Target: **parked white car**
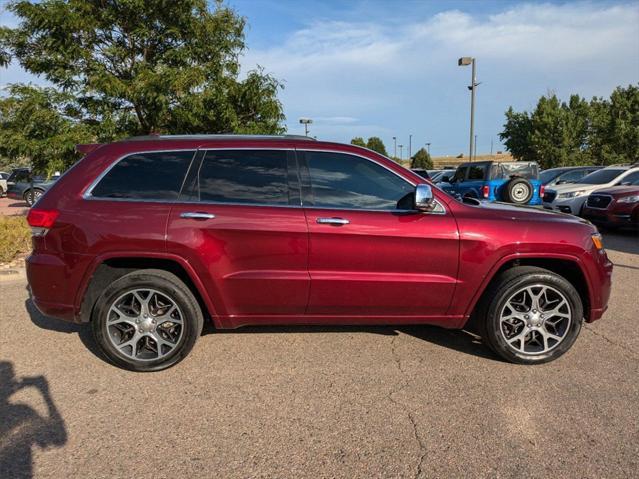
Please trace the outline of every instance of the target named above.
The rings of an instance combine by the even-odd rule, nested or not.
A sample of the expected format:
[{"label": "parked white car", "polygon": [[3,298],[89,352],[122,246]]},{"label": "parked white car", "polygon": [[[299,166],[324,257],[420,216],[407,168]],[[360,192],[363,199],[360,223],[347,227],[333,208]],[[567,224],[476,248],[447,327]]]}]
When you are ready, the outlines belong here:
[{"label": "parked white car", "polygon": [[6,194],[8,185],[7,184],[7,180],[9,176],[9,173],[3,172],[0,171],[0,197],[2,197]]},{"label": "parked white car", "polygon": [[594,191],[599,189],[626,184],[631,184],[639,178],[639,166],[636,164],[632,166],[612,166],[601,169],[590,174],[582,178],[579,183],[574,183],[554,186],[552,189],[547,189],[543,197],[543,207],[549,209],[576,215],[580,214],[588,196]]}]

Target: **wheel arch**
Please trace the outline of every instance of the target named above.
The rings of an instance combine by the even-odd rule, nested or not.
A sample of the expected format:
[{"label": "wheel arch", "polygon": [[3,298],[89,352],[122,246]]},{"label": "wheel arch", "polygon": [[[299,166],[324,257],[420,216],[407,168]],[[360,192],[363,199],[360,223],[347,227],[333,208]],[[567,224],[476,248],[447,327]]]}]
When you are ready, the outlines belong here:
[{"label": "wheel arch", "polygon": [[575,288],[579,294],[583,304],[584,316],[587,322],[589,321],[590,309],[592,293],[587,277],[586,273],[578,258],[572,256],[562,255],[557,255],[540,257],[533,255],[512,255],[504,258],[498,263],[497,263],[486,277],[469,305],[465,315],[466,318],[471,318],[473,314],[478,308],[491,286],[503,272],[509,269],[520,266],[534,266],[546,269],[553,272],[569,281]]},{"label": "wheel arch", "polygon": [[96,258],[86,275],[76,297],[76,309],[79,322],[86,323],[90,322],[93,309],[100,294],[109,284],[128,273],[143,269],[157,269],[169,272],[178,277],[192,292],[199,304],[203,314],[208,315],[212,320],[216,328],[220,327],[214,306],[202,283],[187,261],[180,257],[172,255],[156,254],[120,253],[101,256]]}]

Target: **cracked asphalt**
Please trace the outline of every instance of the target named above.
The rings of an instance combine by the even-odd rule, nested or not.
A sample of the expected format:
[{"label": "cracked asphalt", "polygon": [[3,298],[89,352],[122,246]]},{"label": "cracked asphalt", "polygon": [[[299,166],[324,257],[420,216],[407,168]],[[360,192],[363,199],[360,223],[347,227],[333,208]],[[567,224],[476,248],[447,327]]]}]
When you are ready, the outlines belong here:
[{"label": "cracked asphalt", "polygon": [[556,362],[534,367],[511,365],[498,360],[473,335],[429,327],[391,328],[255,328],[217,333],[208,329],[188,358],[176,367],[160,373],[140,374],[122,371],[104,362],[97,354],[88,328],[43,317],[30,305],[23,276],[0,277],[0,477],[76,478],[128,477],[145,478],[199,477],[278,478],[559,477],[637,477],[639,473],[639,336],[639,236],[630,233],[605,236],[606,247],[616,267],[610,309],[601,321],[586,326],[572,350]]}]

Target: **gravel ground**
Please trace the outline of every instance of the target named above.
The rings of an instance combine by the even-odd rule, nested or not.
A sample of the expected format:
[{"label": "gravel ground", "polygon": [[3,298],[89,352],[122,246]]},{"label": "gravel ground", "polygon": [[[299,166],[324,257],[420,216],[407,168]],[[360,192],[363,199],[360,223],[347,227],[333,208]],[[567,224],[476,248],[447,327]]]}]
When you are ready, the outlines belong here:
[{"label": "gravel ground", "polygon": [[4,197],[0,198],[0,215],[26,215],[28,211],[28,207],[25,202],[12,199]]},{"label": "gravel ground", "polygon": [[610,256],[616,264],[611,308],[602,320],[586,326],[572,351],[554,363],[529,368],[501,362],[469,334],[427,327],[393,328],[268,328],[204,334],[187,360],[171,370],[152,374],[129,373],[108,365],[97,355],[88,328],[43,317],[30,305],[23,275],[0,277],[0,477],[78,478],[127,477],[145,478],[194,477],[366,478],[381,477],[637,477],[639,469],[639,338],[636,324],[639,289],[639,236],[629,234],[606,237]]}]

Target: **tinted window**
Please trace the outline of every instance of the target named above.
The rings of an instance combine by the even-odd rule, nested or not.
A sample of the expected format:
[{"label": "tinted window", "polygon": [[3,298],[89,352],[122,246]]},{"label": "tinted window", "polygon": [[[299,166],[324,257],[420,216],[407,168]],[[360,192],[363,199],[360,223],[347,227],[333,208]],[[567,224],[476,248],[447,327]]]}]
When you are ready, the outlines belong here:
[{"label": "tinted window", "polygon": [[482,166],[471,166],[469,167],[468,178],[470,180],[483,180],[485,175],[484,174],[485,168]]},{"label": "tinted window", "polygon": [[587,170],[573,170],[575,171],[570,171],[562,175],[558,178],[558,181],[567,182],[576,182],[576,180],[578,180],[582,178],[590,172]]},{"label": "tinted window", "polygon": [[455,172],[454,176],[451,180],[454,182],[459,181],[463,181],[465,178],[468,167],[459,167]]},{"label": "tinted window", "polygon": [[586,176],[579,182],[585,184],[603,184],[608,183],[612,181],[618,176],[622,174],[626,170],[622,169],[614,168],[616,169],[604,169],[596,171]]},{"label": "tinted window", "polygon": [[550,182],[562,173],[563,170],[554,169],[550,169],[548,170],[542,171],[539,176],[540,181],[541,180],[542,184],[545,184]]},{"label": "tinted window", "polygon": [[115,198],[173,200],[177,199],[182,184],[190,163],[194,155],[195,151],[179,151],[177,152],[162,152],[135,154],[127,157],[118,162],[95,187],[91,194],[96,197]]},{"label": "tinted window", "polygon": [[414,187],[410,184],[385,168],[367,159],[346,154],[322,152],[306,152],[306,157],[308,164],[315,206],[325,207],[369,209],[380,210],[409,209],[411,204],[397,206],[401,199],[410,199],[410,195],[414,193]]},{"label": "tinted window", "polygon": [[639,171],[634,172],[629,174],[621,180],[619,184],[622,185],[635,185],[639,183]]},{"label": "tinted window", "polygon": [[199,181],[200,200],[227,203],[237,203],[275,205],[285,205],[289,203],[288,194],[287,171],[287,152],[274,150],[240,150],[230,151],[218,150],[207,152],[200,168]]}]

